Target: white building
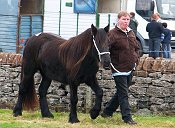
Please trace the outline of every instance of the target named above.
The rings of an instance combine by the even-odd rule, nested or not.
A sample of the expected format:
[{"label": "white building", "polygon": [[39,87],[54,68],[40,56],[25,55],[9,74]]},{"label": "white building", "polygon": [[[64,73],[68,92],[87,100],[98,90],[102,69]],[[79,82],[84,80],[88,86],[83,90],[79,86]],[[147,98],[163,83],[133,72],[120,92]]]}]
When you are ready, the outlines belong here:
[{"label": "white building", "polygon": [[[94,2],[94,5],[96,0],[45,0],[45,11],[44,11],[44,26],[43,26],[43,30],[44,32],[51,32],[56,34],[58,34],[64,38],[68,39],[69,38],[81,33],[91,26],[91,24],[93,24],[96,25],[96,13],[74,13],[74,1],[78,1],[82,5],[89,5],[93,3],[88,3],[88,2]],[[120,0],[98,0],[98,5],[96,4],[96,8],[98,8],[97,12],[100,14],[100,18],[99,18],[99,27],[105,27],[107,24],[110,23],[110,26],[113,27],[115,24],[116,23],[117,13],[120,10],[121,7],[121,3]],[[87,2],[86,4],[83,3],[83,1]],[[110,14],[110,16],[109,15]]]}]

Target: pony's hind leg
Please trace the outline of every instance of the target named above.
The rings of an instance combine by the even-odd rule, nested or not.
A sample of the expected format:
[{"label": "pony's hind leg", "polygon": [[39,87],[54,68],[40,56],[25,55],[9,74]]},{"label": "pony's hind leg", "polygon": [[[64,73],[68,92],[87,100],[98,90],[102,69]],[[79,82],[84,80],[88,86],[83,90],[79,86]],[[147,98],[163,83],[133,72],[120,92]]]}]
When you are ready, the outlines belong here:
[{"label": "pony's hind leg", "polygon": [[[31,95],[35,93],[33,93],[34,87],[33,89],[34,85],[34,81],[33,74],[28,75],[24,74],[20,84],[19,86],[19,90],[18,99],[16,104],[13,110],[13,114],[16,118],[16,116],[21,116],[22,114],[22,108],[25,101],[26,100],[32,99],[29,101],[33,101],[31,105],[30,107],[30,103],[27,104],[29,105],[25,107],[31,108],[33,107],[36,102],[35,103],[34,96]],[[28,97],[30,98],[27,98]]]},{"label": "pony's hind leg", "polygon": [[40,105],[42,117],[53,118],[54,116],[53,115],[49,110],[49,109],[46,97],[47,93],[47,91],[51,83],[51,80],[46,77],[42,75],[42,79],[39,89],[39,94],[40,98],[39,102],[40,100]]},{"label": "pony's hind leg", "polygon": [[19,90],[18,99],[16,104],[13,110],[13,116],[18,117],[16,116],[21,116],[22,114],[22,107],[23,99],[25,92],[20,83]]},{"label": "pony's hind leg", "polygon": [[99,87],[96,77],[95,76],[92,78],[88,79],[88,82],[86,84],[91,87],[91,88],[95,93],[96,99],[95,100],[95,104],[91,110],[90,111],[90,115],[92,119],[96,119],[94,118],[98,117],[99,114],[101,110],[101,106],[103,94],[103,90]]}]

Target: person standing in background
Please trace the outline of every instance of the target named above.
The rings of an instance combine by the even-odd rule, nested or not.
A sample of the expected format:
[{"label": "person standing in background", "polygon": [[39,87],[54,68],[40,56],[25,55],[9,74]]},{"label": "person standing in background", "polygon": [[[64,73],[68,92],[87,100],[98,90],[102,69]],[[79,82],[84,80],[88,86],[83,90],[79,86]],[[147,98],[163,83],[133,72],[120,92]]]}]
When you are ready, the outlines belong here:
[{"label": "person standing in background", "polygon": [[162,34],[164,29],[161,23],[160,23],[156,21],[157,19],[157,14],[152,14],[151,18],[151,22],[147,24],[146,29],[147,33],[148,31],[149,41],[149,57],[153,57],[154,59],[160,56],[160,52],[161,36]]},{"label": "person standing in background", "polygon": [[167,23],[163,22],[165,23],[162,23],[162,24],[164,28],[163,35],[164,33],[164,38],[162,42],[163,57],[164,58],[171,58],[171,36],[172,34],[171,29],[170,31],[167,27]]},{"label": "person standing in background", "polygon": [[137,34],[138,21],[135,19],[135,13],[134,12],[130,12],[130,17],[131,19],[130,20],[129,27],[132,29],[135,34],[136,36]]},{"label": "person standing in background", "polygon": [[115,27],[111,31],[110,29],[109,35],[110,45],[109,43],[110,50],[109,48],[112,65],[111,63],[112,71],[112,75],[114,79],[116,86],[116,91],[114,95],[110,101],[108,103],[103,111],[101,115],[103,117],[112,117],[113,114],[119,106],[120,104],[120,108],[123,121],[128,124],[133,125],[138,124],[132,118],[130,104],[129,106],[128,96],[129,86],[131,85],[132,79],[132,73],[139,61],[140,56],[139,55],[139,45],[136,39],[136,37],[134,33],[128,26],[129,26],[130,18],[130,14],[124,11],[120,11],[118,15],[118,22]]},{"label": "person standing in background", "polygon": [[156,21],[160,23],[162,23],[162,21],[159,13],[155,13],[156,17]]}]

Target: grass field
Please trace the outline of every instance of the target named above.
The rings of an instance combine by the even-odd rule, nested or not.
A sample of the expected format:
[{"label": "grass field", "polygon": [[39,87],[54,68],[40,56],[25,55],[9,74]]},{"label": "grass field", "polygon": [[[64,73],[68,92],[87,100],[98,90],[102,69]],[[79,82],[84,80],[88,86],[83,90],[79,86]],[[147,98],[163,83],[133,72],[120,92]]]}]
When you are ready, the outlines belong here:
[{"label": "grass field", "polygon": [[53,113],[55,118],[54,119],[42,118],[40,113],[39,111],[33,112],[23,112],[23,116],[17,117],[16,118],[12,116],[12,110],[10,110],[0,109],[0,128],[134,128],[175,128],[175,117],[165,116],[153,116],[155,115],[147,116],[133,116],[134,120],[138,122],[138,124],[134,126],[131,126],[127,124],[126,124],[122,122],[120,114],[116,114],[111,118],[103,118],[100,116],[96,118],[98,119],[92,120],[90,119],[89,114],[78,113],[78,118],[79,116],[80,123],[72,124],[68,123],[68,117],[69,113]]}]

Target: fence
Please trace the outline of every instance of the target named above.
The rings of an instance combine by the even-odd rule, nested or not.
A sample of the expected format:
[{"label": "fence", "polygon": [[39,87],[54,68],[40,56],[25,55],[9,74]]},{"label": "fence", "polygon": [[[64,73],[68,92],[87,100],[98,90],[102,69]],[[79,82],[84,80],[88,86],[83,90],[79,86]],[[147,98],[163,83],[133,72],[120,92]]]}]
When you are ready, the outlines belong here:
[{"label": "fence", "polygon": [[[154,59],[150,57],[142,57],[139,64],[135,70],[133,80],[133,84],[130,88],[129,95],[129,99],[133,112],[141,112],[146,109],[148,111],[146,112],[170,114],[175,114],[175,60],[171,59],[166,59],[160,58]],[[16,55],[17,54],[5,53],[0,53],[0,73],[1,71],[0,78],[0,108],[12,108],[17,100],[18,92],[18,86],[20,82],[20,77],[21,69],[20,65],[22,57],[20,54]],[[48,95],[47,96],[50,108],[56,111],[66,111],[70,109],[69,90],[68,85],[65,89],[69,92],[65,97],[65,90],[59,89],[60,83],[53,81],[48,91]],[[107,71],[102,69],[101,68],[97,74],[98,81],[100,86],[104,92],[103,96],[102,109],[109,100],[115,93],[115,84],[111,75],[111,71]],[[78,89],[78,105],[77,103],[78,110],[85,111],[89,110],[94,103],[95,97],[94,93],[85,85],[83,83]],[[41,77],[39,73],[35,73],[35,79],[36,91],[40,83]]]}]

